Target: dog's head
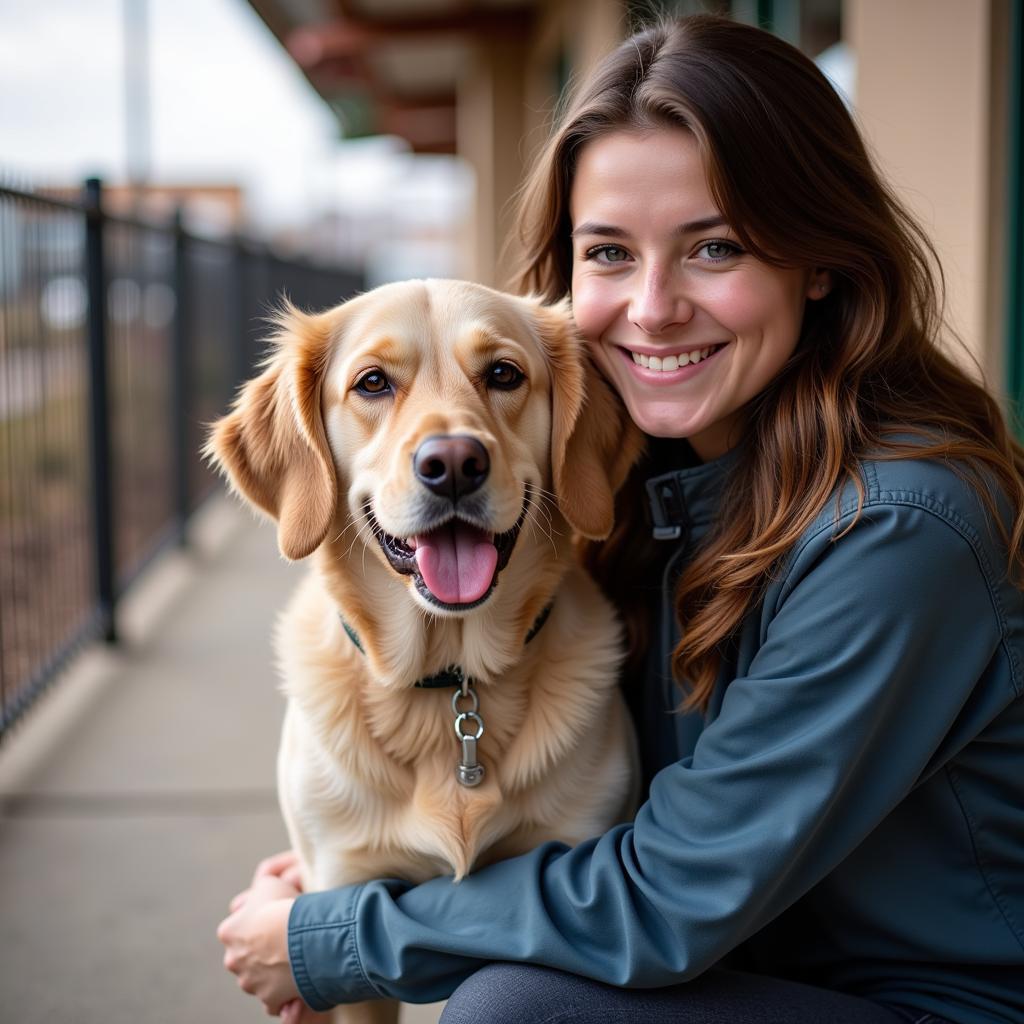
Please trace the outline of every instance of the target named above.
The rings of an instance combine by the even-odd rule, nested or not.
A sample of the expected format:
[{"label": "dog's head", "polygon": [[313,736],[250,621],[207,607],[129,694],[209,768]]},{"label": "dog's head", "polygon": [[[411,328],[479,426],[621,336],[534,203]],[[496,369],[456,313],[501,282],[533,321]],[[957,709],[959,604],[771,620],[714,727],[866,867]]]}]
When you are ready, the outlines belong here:
[{"label": "dog's head", "polygon": [[614,494],[642,447],[642,438],[615,395],[590,366],[567,305],[549,306],[462,281],[412,281],[384,286],[315,316],[288,307],[279,317],[275,346],[262,374],[244,386],[230,414],[215,424],[206,451],[240,494],[277,521],[280,550],[289,559],[301,559],[319,547],[331,531],[353,530],[431,611],[461,612],[486,602],[531,517],[540,533],[550,530],[551,503],[572,528],[587,538],[603,539],[612,528]]}]

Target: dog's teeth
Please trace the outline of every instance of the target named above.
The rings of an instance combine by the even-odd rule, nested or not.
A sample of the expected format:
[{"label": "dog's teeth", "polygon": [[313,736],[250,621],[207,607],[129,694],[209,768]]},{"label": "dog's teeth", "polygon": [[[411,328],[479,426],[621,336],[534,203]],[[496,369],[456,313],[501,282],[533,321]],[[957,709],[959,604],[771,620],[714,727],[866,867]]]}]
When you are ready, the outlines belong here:
[{"label": "dog's teeth", "polygon": [[642,361],[643,357],[639,353],[635,352],[631,352],[632,357],[635,364],[639,365],[643,365]]}]

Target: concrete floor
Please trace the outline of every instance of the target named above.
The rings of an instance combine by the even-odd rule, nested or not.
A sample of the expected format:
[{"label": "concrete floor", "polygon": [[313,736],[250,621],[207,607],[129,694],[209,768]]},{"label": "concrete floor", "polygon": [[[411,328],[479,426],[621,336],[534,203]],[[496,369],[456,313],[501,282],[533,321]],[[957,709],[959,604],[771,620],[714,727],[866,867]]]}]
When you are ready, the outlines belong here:
[{"label": "concrete floor", "polygon": [[[259,1002],[240,993],[221,965],[222,950],[213,933],[230,897],[242,888],[258,859],[287,845],[274,794],[274,761],[283,703],[277,692],[270,651],[270,627],[303,569],[284,563],[277,554],[273,531],[219,498],[196,522],[191,552],[169,556],[145,577],[125,605],[121,623],[126,642],[118,652],[91,650],[81,656],[0,747],[0,1018],[26,1024],[144,1024],[191,1021],[239,1024],[266,1019]],[[441,1010],[439,1005],[403,1009],[403,1024],[433,1024]]]}]

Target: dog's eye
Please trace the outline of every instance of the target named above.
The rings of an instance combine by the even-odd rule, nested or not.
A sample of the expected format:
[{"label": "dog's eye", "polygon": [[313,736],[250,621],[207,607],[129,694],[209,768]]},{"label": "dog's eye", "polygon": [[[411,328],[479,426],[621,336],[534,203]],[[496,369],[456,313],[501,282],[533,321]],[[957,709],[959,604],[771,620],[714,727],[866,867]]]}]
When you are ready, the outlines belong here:
[{"label": "dog's eye", "polygon": [[365,395],[376,396],[390,392],[390,383],[384,372],[378,369],[373,369],[362,375],[355,383],[355,390]]},{"label": "dog's eye", "polygon": [[490,368],[486,377],[488,386],[504,390],[514,390],[525,380],[525,374],[513,363],[506,361],[499,361]]}]

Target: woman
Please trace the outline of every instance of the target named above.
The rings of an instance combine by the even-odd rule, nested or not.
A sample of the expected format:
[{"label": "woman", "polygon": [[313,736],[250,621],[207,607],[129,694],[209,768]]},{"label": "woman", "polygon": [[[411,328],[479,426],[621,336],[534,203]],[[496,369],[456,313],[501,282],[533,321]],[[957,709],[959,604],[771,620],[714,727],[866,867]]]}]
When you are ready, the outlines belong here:
[{"label": "woman", "polygon": [[554,300],[571,290],[575,317],[596,361],[653,442],[621,495],[614,537],[588,553],[595,572],[629,619],[636,687],[632,695],[650,791],[634,822],[572,849],[553,844],[486,869],[454,887],[444,878],[416,887],[390,881],[298,897],[282,877],[289,861],[270,862],[220,931],[232,970],[275,1011],[298,990],[314,1009],[382,994],[413,1002],[451,997],[445,1021],[593,1021],[980,1022],[1024,1020],[1024,454],[1009,436],[995,402],[939,350],[939,301],[928,243],[876,174],[844,106],[810,60],[770,35],[722,19],[696,18],[653,28],[624,43],[583,85],[523,194],[528,286]]}]

